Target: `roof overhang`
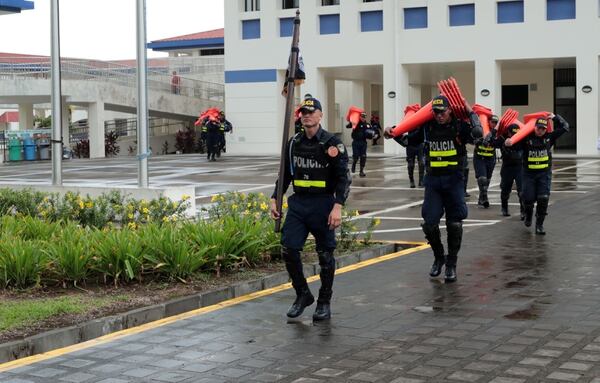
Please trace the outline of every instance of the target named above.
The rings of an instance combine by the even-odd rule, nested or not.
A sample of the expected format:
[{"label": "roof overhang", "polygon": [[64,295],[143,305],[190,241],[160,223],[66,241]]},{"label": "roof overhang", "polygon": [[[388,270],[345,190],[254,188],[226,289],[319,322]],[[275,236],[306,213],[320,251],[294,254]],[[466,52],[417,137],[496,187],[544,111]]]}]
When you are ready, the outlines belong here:
[{"label": "roof overhang", "polygon": [[34,9],[34,2],[26,0],[0,0],[0,15],[8,14],[19,13],[23,10],[30,10]]},{"label": "roof overhang", "polygon": [[223,36],[218,38],[195,39],[187,40],[156,41],[147,44],[148,48],[149,48],[155,51],[166,51],[182,49],[207,48],[224,47],[224,40]]}]

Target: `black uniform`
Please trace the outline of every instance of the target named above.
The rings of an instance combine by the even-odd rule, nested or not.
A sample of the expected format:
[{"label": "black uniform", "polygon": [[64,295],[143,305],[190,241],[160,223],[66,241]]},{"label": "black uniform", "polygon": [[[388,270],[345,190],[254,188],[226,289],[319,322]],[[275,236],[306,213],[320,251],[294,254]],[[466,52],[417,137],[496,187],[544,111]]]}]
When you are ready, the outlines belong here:
[{"label": "black uniform", "polygon": [[203,133],[206,133],[207,157],[210,161],[216,161],[215,157],[220,150],[221,134],[221,122],[217,121],[208,120],[203,128]]},{"label": "black uniform", "polygon": [[[505,141],[507,137],[498,136],[493,139],[494,146],[500,149],[501,153],[502,164],[500,172],[501,178],[500,186],[501,190],[501,211],[503,216],[510,216],[508,209],[508,202],[512,189],[513,183],[516,184],[518,198],[520,203],[521,219],[524,220],[524,209],[521,196],[522,190],[522,164],[523,152],[521,148],[517,147],[508,147],[504,145]],[[511,138],[520,128],[516,125],[509,125],[507,134]]]},{"label": "black uniform", "polygon": [[231,132],[233,128],[231,123],[226,119],[224,117],[220,119],[219,124],[220,124],[219,131],[220,135],[219,140],[219,149],[217,153],[217,157],[220,157],[221,151],[225,153],[226,151],[226,142],[225,133]]},{"label": "black uniform", "polygon": [[[359,174],[361,178],[367,175],[364,172],[367,156],[367,139],[373,138],[373,131],[370,124],[365,121],[359,121],[356,127],[352,131],[351,136],[353,140],[352,145],[353,154],[352,173],[354,173],[356,169],[356,164],[360,158],[360,170]],[[350,122],[345,128],[352,129],[352,125]]]},{"label": "black uniform", "polygon": [[304,128],[302,124],[301,119],[299,116],[295,121],[294,125],[295,129],[295,134],[299,133],[303,133],[304,132]]},{"label": "black uniform", "polygon": [[[445,277],[447,282],[452,282],[456,280],[456,269],[457,257],[462,241],[462,220],[468,216],[468,210],[464,199],[463,182],[463,163],[465,156],[465,143],[471,143],[482,135],[482,130],[479,119],[475,113],[471,113],[470,117],[471,125],[454,117],[449,124],[439,125],[434,119],[409,134],[414,142],[425,143],[426,171],[423,182],[425,187],[424,200],[422,207],[422,216],[424,220],[422,227],[426,238],[430,244],[434,254],[434,262],[430,275],[437,276],[441,273],[441,268],[445,263],[446,267]],[[439,222],[445,212],[446,218],[446,225],[448,236],[448,255],[445,256],[439,226]]]},{"label": "black uniform", "polygon": [[[491,178],[495,167],[496,159],[496,149],[491,142],[492,136],[484,138],[482,138],[475,141],[474,146],[475,144],[473,159],[473,163],[479,191],[478,205],[488,208],[489,206],[488,195],[487,193]],[[492,130],[491,135],[494,135],[494,130]]]},{"label": "black uniform", "polygon": [[372,118],[370,122],[372,130],[373,130],[374,134],[372,141],[372,143],[374,146],[378,144],[378,141],[382,134],[382,128],[378,118]]},{"label": "black uniform", "polygon": [[415,188],[414,176],[415,162],[418,162],[418,183],[419,187],[423,186],[423,179],[425,167],[424,145],[422,141],[416,141],[414,134],[405,134],[404,136],[394,138],[398,143],[406,148],[406,158],[408,165],[408,174],[411,188]]},{"label": "black uniform", "polygon": [[[309,139],[302,133],[297,134],[287,143],[283,184],[284,193],[293,180],[294,193],[288,200],[288,210],[282,230],[282,255],[298,299],[304,299],[304,306],[310,305],[314,300],[305,279],[300,254],[309,233],[314,236],[321,269],[321,287],[319,291],[318,304],[329,304],[332,294],[332,286],[334,277],[335,263],[333,252],[336,247],[335,231],[328,228],[328,217],[335,203],[344,204],[348,196],[351,177],[347,169],[348,161],[347,151],[340,139],[320,127],[315,136]],[[276,186],[272,198],[275,198]]]},{"label": "black uniform", "polygon": [[525,226],[531,226],[534,205],[537,201],[536,214],[536,234],[545,234],[543,225],[547,211],[549,200],[552,174],[551,170],[552,162],[552,148],[558,138],[569,130],[569,124],[560,115],[555,115],[553,119],[554,123],[554,131],[539,138],[534,132],[525,138],[515,146],[523,149],[523,188],[522,195],[525,212]]}]

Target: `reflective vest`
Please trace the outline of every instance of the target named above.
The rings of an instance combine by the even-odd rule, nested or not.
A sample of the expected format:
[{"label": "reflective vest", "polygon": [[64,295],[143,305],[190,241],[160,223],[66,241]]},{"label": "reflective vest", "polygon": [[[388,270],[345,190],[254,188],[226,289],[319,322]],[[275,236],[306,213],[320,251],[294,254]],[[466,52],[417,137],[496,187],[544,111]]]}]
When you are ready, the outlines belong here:
[{"label": "reflective vest", "polygon": [[331,133],[323,132],[320,140],[316,142],[313,140],[303,140],[304,134],[298,134],[292,139],[289,153],[294,192],[299,193],[324,194],[333,192],[332,175],[332,168],[329,163],[328,157],[326,152],[327,148],[326,142],[334,136]]},{"label": "reflective vest", "polygon": [[481,144],[476,146],[475,150],[475,154],[479,156],[487,158],[491,158],[495,156],[495,148],[491,146]]},{"label": "reflective vest", "polygon": [[533,137],[527,139],[527,157],[523,165],[527,171],[545,171],[550,169],[551,163],[551,155],[549,141],[546,137]]},{"label": "reflective vest", "polygon": [[427,146],[428,162],[428,173],[434,175],[437,173],[445,173],[449,170],[461,170],[459,152],[460,144],[457,138],[457,129],[455,125],[451,126],[434,127],[430,125],[425,128]]}]

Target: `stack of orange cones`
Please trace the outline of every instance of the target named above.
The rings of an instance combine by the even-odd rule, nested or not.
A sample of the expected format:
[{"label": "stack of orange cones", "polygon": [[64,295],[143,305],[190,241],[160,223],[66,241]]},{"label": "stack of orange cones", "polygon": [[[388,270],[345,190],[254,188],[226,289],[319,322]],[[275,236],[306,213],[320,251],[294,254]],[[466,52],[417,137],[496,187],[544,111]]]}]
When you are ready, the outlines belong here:
[{"label": "stack of orange cones", "polygon": [[448,98],[451,107],[454,114],[458,119],[467,120],[469,116],[467,112],[463,101],[464,97],[462,95],[459,87],[456,81],[452,76],[448,80],[444,80],[437,83],[438,89],[441,94]]},{"label": "stack of orange cones", "polygon": [[346,115],[346,121],[349,121],[352,125],[352,129],[355,129],[360,119],[360,113],[364,113],[364,109],[360,108],[356,106],[350,106],[350,107]]},{"label": "stack of orange cones", "polygon": [[390,135],[393,137],[397,137],[403,134],[411,131],[419,127],[428,121],[432,120],[433,118],[432,102],[430,102],[421,108],[415,111],[417,104],[412,105],[408,106],[405,110],[406,117],[391,130]]},{"label": "stack of orange cones", "polygon": [[493,113],[491,109],[479,104],[475,104],[472,108],[474,112],[478,115],[481,125],[483,129],[483,137],[485,137],[490,133],[489,119],[493,114]]},{"label": "stack of orange cones", "polygon": [[218,108],[214,107],[208,109],[199,115],[199,116],[194,125],[197,126],[202,124],[205,119],[208,119],[212,121],[218,121],[219,119],[220,110]]},{"label": "stack of orange cones", "polygon": [[[535,129],[535,123],[538,118],[546,118],[551,114],[548,112],[538,112],[530,114],[524,116],[525,123],[516,134],[511,137],[512,144],[516,144],[524,138],[531,134]],[[550,130],[550,124],[549,122],[548,130]]]},{"label": "stack of orange cones", "polygon": [[519,125],[520,130],[525,125],[518,120],[519,113],[514,110],[509,108],[505,112],[501,117],[498,123],[498,135],[501,136],[506,137],[508,128],[511,124],[515,124]]},{"label": "stack of orange cones", "polygon": [[415,104],[407,105],[404,111],[404,116],[405,118],[410,116],[414,114],[420,109],[421,109],[421,105],[418,103]]}]

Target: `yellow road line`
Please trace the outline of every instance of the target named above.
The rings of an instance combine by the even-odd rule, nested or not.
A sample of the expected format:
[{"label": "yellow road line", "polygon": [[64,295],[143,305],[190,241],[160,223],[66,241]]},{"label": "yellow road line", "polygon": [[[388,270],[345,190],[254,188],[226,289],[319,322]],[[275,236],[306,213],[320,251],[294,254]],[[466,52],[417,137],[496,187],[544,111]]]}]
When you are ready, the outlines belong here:
[{"label": "yellow road line", "polygon": [[[62,348],[0,364],[0,372],[3,372],[70,353],[106,343],[130,335],[136,334],[195,316],[208,313],[279,292],[290,288],[292,283],[286,283],[275,287],[252,293],[225,301],[209,306],[165,318],[128,329],[119,331],[109,334],[84,342]],[[412,248],[406,249],[337,269],[335,274],[342,274],[382,262],[417,252],[429,248],[428,244],[421,242],[414,242],[419,246]],[[307,278],[308,283],[318,280],[320,276],[317,275]]]}]

